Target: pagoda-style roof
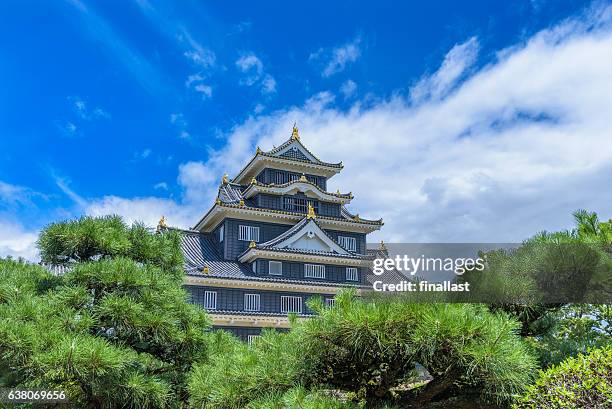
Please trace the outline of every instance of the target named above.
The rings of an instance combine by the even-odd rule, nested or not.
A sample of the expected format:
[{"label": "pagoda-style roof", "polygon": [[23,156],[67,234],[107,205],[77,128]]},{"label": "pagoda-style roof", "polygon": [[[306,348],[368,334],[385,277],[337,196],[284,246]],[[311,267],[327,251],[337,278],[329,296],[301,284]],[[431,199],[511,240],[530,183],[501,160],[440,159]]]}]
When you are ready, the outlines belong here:
[{"label": "pagoda-style roof", "polygon": [[190,230],[183,230],[175,229],[181,233],[181,247],[184,257],[184,266],[187,276],[197,278],[204,278],[211,283],[222,282],[237,283],[241,281],[248,282],[253,286],[263,286],[272,284],[301,285],[313,285],[327,287],[354,287],[356,284],[349,283],[326,281],[292,279],[290,278],[258,275],[252,272],[248,265],[236,261],[224,260],[218,249],[211,233],[202,233]]},{"label": "pagoda-style roof", "polygon": [[250,198],[259,193],[264,193],[278,195],[294,194],[298,192],[302,192],[308,196],[327,202],[345,204],[350,203],[353,197],[351,192],[343,194],[339,192],[334,193],[325,191],[315,184],[309,181],[303,176],[299,179],[281,184],[264,184],[253,178],[250,185],[247,186],[241,194],[246,199]]},{"label": "pagoda-style roof", "polygon": [[294,126],[291,137],[285,142],[269,151],[263,151],[258,147],[254,156],[231,182],[245,184],[252,178],[256,176],[263,169],[270,166],[300,173],[305,173],[322,176],[329,178],[342,170],[343,166],[342,162],[336,163],[330,163],[322,161],[309,151],[301,142],[297,128]]},{"label": "pagoda-style roof", "polygon": [[[304,213],[298,212],[263,208],[248,206],[244,200],[237,200],[233,197],[240,189],[239,185],[229,184],[218,197],[214,205],[200,220],[193,228],[193,230],[204,232],[211,232],[221,220],[226,217],[230,217],[238,219],[258,221],[293,225],[304,217]],[[341,211],[341,217],[336,217],[317,215],[317,219],[321,226],[327,229],[367,233],[377,230],[383,225],[382,219],[376,220],[372,220],[364,219],[355,214],[350,213],[343,205]]]},{"label": "pagoda-style roof", "polygon": [[273,239],[263,243],[252,242],[248,249],[239,257],[239,261],[247,263],[259,258],[285,259],[289,257],[293,260],[300,259],[304,261],[325,262],[333,264],[345,264],[358,265],[366,257],[361,254],[347,250],[333,240],[318,224],[314,215],[308,215],[287,231]]}]

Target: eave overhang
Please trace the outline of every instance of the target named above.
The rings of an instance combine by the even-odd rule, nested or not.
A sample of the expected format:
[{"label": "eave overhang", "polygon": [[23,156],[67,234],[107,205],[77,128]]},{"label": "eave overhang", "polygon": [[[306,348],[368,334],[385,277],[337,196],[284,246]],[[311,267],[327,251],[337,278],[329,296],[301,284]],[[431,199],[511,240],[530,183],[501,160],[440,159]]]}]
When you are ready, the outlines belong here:
[{"label": "eave overhang", "polygon": [[308,181],[300,180],[296,180],[294,181],[278,185],[271,184],[267,185],[258,182],[250,184],[243,193],[243,197],[248,199],[259,193],[263,193],[277,195],[283,195],[294,194],[298,192],[303,192],[306,196],[318,199],[325,202],[344,204],[350,203],[353,197],[351,193],[345,194],[327,192],[323,190],[318,186]]},{"label": "eave overhang", "polygon": [[269,259],[283,261],[288,261],[309,262],[321,264],[361,267],[370,267],[372,264],[372,260],[359,257],[350,257],[339,255],[334,255],[320,254],[301,252],[295,249],[266,249],[248,248],[239,258],[239,262],[248,263],[258,259]]},{"label": "eave overhang", "polygon": [[335,283],[335,285],[328,285],[306,284],[298,282],[293,283],[287,279],[283,282],[267,280],[246,280],[187,275],[184,279],[184,285],[189,285],[222,288],[255,289],[266,291],[297,292],[311,294],[336,294],[349,288],[353,288],[357,290],[357,295],[361,295],[363,290],[368,290],[369,286],[359,285],[358,283],[352,284],[343,284]]},{"label": "eave overhang", "polygon": [[232,181],[233,183],[246,184],[254,177],[258,175],[265,167],[275,167],[269,165],[279,165],[279,169],[320,176],[328,178],[338,173],[342,170],[343,166],[341,162],[337,164],[329,164],[325,163],[317,164],[309,161],[292,158],[274,156],[263,152],[258,152],[251,160]]},{"label": "eave overhang", "polygon": [[[220,203],[216,203],[202,218],[194,227],[193,230],[204,232],[211,232],[217,224],[225,218],[232,218],[255,221],[259,221],[292,225],[304,218],[304,214],[301,213],[259,208],[237,205]],[[350,220],[317,215],[317,221],[323,228],[331,230],[338,230],[368,234],[381,228],[383,224],[383,220],[369,220],[358,218]]]}]

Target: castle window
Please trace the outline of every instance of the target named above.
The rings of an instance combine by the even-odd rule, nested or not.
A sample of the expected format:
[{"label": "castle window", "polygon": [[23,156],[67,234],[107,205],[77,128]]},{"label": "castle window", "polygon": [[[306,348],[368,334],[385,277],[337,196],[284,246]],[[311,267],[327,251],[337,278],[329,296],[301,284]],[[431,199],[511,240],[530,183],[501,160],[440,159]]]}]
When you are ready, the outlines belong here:
[{"label": "castle window", "polygon": [[357,249],[356,244],[356,240],[354,237],[338,236],[338,244],[344,248],[350,251],[356,251]]},{"label": "castle window", "polygon": [[346,270],[346,280],[349,281],[358,281],[358,272],[357,268],[353,267],[347,267]]},{"label": "castle window", "polygon": [[222,225],[219,229],[219,242],[222,242],[224,239],[224,226]]},{"label": "castle window", "polygon": [[325,306],[328,307],[333,307],[335,304],[335,299],[333,298],[326,298],[325,301]]},{"label": "castle window", "polygon": [[282,262],[278,261],[269,261],[269,274],[274,275],[282,275]]},{"label": "castle window", "polygon": [[205,291],[204,294],[204,308],[210,310],[215,310],[217,307],[217,292],[215,291]]},{"label": "castle window", "polygon": [[260,311],[260,295],[258,294],[245,294],[244,299],[244,310],[247,311]]},{"label": "castle window", "polygon": [[239,225],[239,240],[244,241],[252,241],[259,242],[259,227],[251,226]]},{"label": "castle window", "polygon": [[253,273],[257,273],[257,263],[258,262],[254,261],[252,263],[252,269]]},{"label": "castle window", "polygon": [[283,199],[283,208],[284,210],[297,212],[306,213],[308,209],[308,204],[313,206],[315,213],[319,213],[319,205],[318,201],[290,196],[284,196]]},{"label": "castle window", "polygon": [[302,298],[298,296],[281,296],[281,313],[302,313]]},{"label": "castle window", "polygon": [[247,337],[247,341],[248,345],[253,345],[257,340],[260,336],[261,335],[248,335]]},{"label": "castle window", "polygon": [[304,267],[304,276],[308,278],[325,278],[325,266],[323,265],[309,264],[305,264]]}]

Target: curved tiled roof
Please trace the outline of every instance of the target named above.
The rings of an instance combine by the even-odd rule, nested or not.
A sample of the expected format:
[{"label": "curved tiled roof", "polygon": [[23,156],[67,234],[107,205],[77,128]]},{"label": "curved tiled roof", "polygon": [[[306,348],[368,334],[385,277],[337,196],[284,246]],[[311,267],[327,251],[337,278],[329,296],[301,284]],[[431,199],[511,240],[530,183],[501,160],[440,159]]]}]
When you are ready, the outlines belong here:
[{"label": "curved tiled roof", "polygon": [[258,181],[256,184],[254,183],[247,185],[244,190],[245,192],[252,186],[256,186],[266,188],[282,188],[290,186],[294,184],[303,183],[310,185],[323,194],[345,199],[352,199],[353,197],[351,192],[345,194],[339,193],[329,192],[322,189],[316,184],[308,180],[298,179],[284,183],[280,184],[265,184]]},{"label": "curved tiled roof", "polygon": [[[195,232],[190,230],[178,230],[181,234],[181,246],[185,260],[185,270],[187,275],[201,277],[206,277],[261,282],[271,282],[287,284],[300,284],[335,287],[354,287],[357,285],[340,282],[289,279],[280,277],[272,277],[255,275],[247,265],[234,261],[223,260],[222,256],[218,251],[212,234]],[[208,267],[208,273],[203,272],[204,267]]]},{"label": "curved tiled roof", "polygon": [[[376,220],[363,219],[356,216],[350,217],[345,216],[345,211],[347,215],[351,215],[347,210],[343,208],[342,214],[341,218],[329,216],[317,215],[317,219],[318,218],[325,220],[333,220],[348,221],[358,223],[370,224],[377,225],[383,225],[382,219]],[[301,212],[294,212],[282,210],[263,208],[247,206],[242,206],[234,204],[226,203],[220,204],[225,207],[244,208],[250,210],[260,211],[281,214],[285,214],[295,216],[295,215],[302,216],[305,214]]]}]

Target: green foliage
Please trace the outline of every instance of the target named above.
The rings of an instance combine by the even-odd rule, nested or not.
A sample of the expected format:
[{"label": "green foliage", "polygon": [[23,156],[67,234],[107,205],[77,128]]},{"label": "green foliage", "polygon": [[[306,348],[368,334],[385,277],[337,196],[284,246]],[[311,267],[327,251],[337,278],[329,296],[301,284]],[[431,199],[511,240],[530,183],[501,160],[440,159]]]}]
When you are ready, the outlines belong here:
[{"label": "green foliage", "polygon": [[555,409],[576,408],[591,409],[612,407],[612,345],[601,349],[592,350],[588,355],[581,354],[574,358],[568,359],[557,366],[550,368],[545,372],[541,372],[539,379],[513,407],[515,409]]},{"label": "green foliage", "polygon": [[296,358],[300,356],[301,348],[296,337],[272,331],[264,331],[251,347],[226,333],[220,331],[210,335],[211,358],[209,362],[195,367],[189,382],[189,390],[191,397],[191,402],[194,407],[227,408],[244,408],[251,402],[260,398],[269,398],[273,395],[275,399],[284,392],[297,385],[298,379],[299,363]]},{"label": "green foliage", "polygon": [[[262,401],[272,407],[295,407],[283,402],[300,387],[313,392],[322,388],[345,391],[347,397],[371,407],[393,399],[391,388],[413,382],[416,378],[415,366],[420,363],[435,377],[432,381],[413,386],[405,398],[417,403],[429,401],[461,384],[480,387],[484,396],[506,401],[530,382],[535,367],[534,360],[521,340],[515,333],[518,324],[504,315],[491,313],[485,307],[459,304],[411,304],[403,302],[375,303],[356,299],[351,291],[339,295],[334,308],[324,308],[321,304],[312,306],[320,315],[310,320],[296,322],[289,333],[266,332],[250,347],[226,335],[215,335],[210,362],[196,366],[190,379],[189,389],[193,406],[204,408],[227,408],[260,407]],[[301,389],[308,404],[323,408],[353,407],[335,398],[308,394]],[[332,399],[329,407],[321,402]]]},{"label": "green foliage", "polygon": [[128,227],[115,217],[96,219],[84,218],[74,222],[64,222],[50,226],[42,232],[39,242],[46,261],[71,261],[71,271],[60,277],[54,277],[42,267],[0,259],[0,386],[35,387],[66,391],[73,407],[128,408],[159,408],[184,406],[187,400],[186,375],[195,363],[206,358],[208,318],[202,310],[188,302],[178,274],[182,266],[176,233],[153,234],[141,226]]},{"label": "green foliage", "polygon": [[580,304],[564,306],[551,312],[535,323],[546,327],[546,331],[541,331],[541,335],[530,339],[533,347],[539,354],[541,365],[545,368],[559,363],[568,357],[576,356],[580,353],[587,353],[588,350],[612,343],[612,305],[599,305]]},{"label": "green foliage", "polygon": [[257,399],[257,400],[250,402],[246,408],[251,409],[359,409],[364,407],[345,400],[338,399],[338,397],[327,394],[321,391],[315,391],[313,392],[301,387],[296,387],[279,394],[275,394]]},{"label": "green foliage", "polygon": [[320,316],[301,324],[294,330],[302,342],[301,354],[304,383],[312,385],[323,384],[355,392],[357,397],[368,402],[389,398],[391,389],[402,383],[414,381],[416,363],[424,366],[434,380],[411,390],[406,399],[420,402],[432,400],[460,384],[476,386],[482,391],[483,397],[499,400],[508,400],[528,384],[535,367],[535,363],[526,346],[517,335],[518,323],[503,314],[492,314],[484,306],[461,304],[418,304],[399,301],[381,302],[366,302],[356,299],[350,292],[339,295],[333,308],[315,307]]},{"label": "green foliage", "polygon": [[106,216],[97,218],[89,217],[83,217],[77,220],[54,223],[48,226],[41,232],[38,242],[42,261],[53,264],[62,263],[81,262],[112,258],[125,257],[138,262],[152,264],[157,266],[168,272],[173,271],[181,276],[182,254],[180,250],[178,233],[170,231],[163,234],[151,234],[145,226],[138,223],[128,227],[119,216]]}]

